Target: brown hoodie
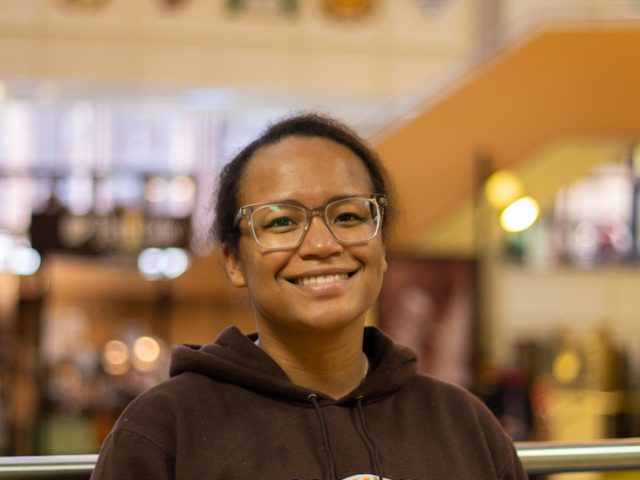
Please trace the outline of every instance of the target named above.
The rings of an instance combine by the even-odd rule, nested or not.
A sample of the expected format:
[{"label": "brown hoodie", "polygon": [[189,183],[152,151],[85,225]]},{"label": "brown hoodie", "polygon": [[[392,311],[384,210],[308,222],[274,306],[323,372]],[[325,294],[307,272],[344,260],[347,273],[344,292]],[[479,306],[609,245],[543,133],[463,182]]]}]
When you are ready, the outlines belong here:
[{"label": "brown hoodie", "polygon": [[490,412],[474,397],[462,389],[416,373],[414,356],[408,349],[395,345],[375,327],[365,329],[364,351],[370,360],[370,371],[360,387],[337,401],[293,384],[275,362],[254,344],[255,336],[245,336],[235,328],[229,328],[212,344],[204,346],[178,346],[173,351],[170,379],[138,397],[124,411],[102,448],[92,480],[167,479],[356,480],[375,479],[376,475],[392,480],[425,479],[474,479],[527,479],[512,444]]}]

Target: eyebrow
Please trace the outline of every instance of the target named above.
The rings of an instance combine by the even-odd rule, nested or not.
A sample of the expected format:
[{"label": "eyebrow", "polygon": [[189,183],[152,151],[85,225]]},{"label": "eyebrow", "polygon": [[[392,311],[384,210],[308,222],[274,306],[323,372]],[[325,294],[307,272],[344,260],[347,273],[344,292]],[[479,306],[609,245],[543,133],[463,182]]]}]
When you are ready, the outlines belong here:
[{"label": "eyebrow", "polygon": [[308,207],[303,203],[293,198],[278,199],[273,201],[259,202],[261,204],[290,204],[299,206],[307,208],[318,208],[334,201],[344,199],[355,197],[368,197],[372,195],[371,193],[367,194],[355,194],[335,195],[329,198],[324,204],[317,207]]}]

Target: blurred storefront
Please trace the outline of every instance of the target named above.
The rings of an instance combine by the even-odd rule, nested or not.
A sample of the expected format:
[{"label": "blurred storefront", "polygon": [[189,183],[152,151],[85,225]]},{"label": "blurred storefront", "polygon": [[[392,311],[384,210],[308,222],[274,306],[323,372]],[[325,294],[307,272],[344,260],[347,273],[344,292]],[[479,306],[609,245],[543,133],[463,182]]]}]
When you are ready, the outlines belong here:
[{"label": "blurred storefront", "polygon": [[0,107],[4,159],[0,179],[0,263],[2,270],[0,341],[1,396],[0,445],[3,454],[95,452],[115,418],[131,398],[167,377],[169,347],[177,342],[210,341],[225,325],[236,324],[251,328],[248,318],[224,281],[221,266],[207,242],[209,199],[221,149],[230,147],[216,142],[222,128],[232,127],[216,124],[211,115],[158,106],[150,112],[148,106],[61,102],[44,106],[28,102],[11,102]]}]

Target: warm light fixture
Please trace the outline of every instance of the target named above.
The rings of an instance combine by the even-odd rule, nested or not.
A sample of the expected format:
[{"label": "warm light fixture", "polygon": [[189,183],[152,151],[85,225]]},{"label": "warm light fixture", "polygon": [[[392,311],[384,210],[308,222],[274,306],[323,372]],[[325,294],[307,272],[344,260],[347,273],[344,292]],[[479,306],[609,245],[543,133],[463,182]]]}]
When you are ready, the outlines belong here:
[{"label": "warm light fixture", "polygon": [[155,177],[150,179],[145,186],[145,198],[150,202],[155,203],[159,203],[165,200],[167,195],[168,183],[165,178],[159,177]]},{"label": "warm light fixture", "polygon": [[161,347],[158,340],[150,336],[140,336],[134,343],[132,351],[133,353],[132,362],[135,369],[142,372],[148,372],[152,371],[157,367],[161,354]]},{"label": "warm light fixture", "polygon": [[505,231],[514,233],[522,231],[530,227],[536,220],[539,214],[539,206],[537,201],[531,196],[524,196],[515,201],[505,208],[500,215],[500,224]]},{"label": "warm light fixture", "polygon": [[487,201],[494,209],[501,210],[523,195],[524,189],[521,181],[512,171],[502,169],[495,172],[486,180],[484,192]]},{"label": "warm light fixture", "polygon": [[104,347],[102,354],[102,363],[106,372],[112,375],[123,375],[129,371],[129,348],[125,343],[119,340],[110,340]]}]

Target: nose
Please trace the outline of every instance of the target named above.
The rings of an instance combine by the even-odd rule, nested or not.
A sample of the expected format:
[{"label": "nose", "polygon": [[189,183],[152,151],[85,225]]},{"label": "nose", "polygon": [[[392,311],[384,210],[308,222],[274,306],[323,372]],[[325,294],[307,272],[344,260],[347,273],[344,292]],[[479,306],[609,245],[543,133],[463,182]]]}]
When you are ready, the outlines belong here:
[{"label": "nose", "polygon": [[335,238],[329,230],[322,216],[318,215],[314,215],[311,219],[309,225],[302,242],[298,250],[300,256],[305,257],[316,257],[325,258],[337,254],[342,250],[342,246]]}]

